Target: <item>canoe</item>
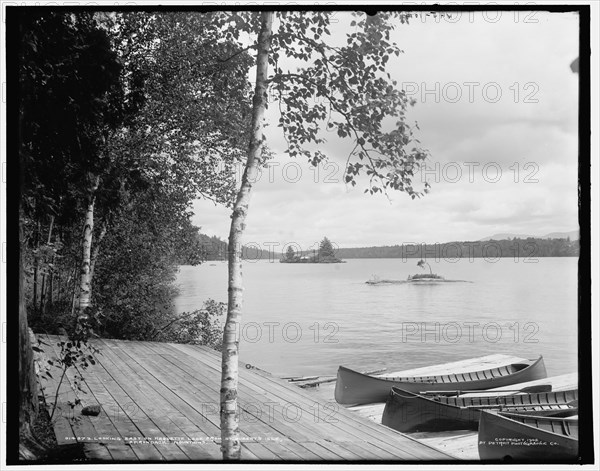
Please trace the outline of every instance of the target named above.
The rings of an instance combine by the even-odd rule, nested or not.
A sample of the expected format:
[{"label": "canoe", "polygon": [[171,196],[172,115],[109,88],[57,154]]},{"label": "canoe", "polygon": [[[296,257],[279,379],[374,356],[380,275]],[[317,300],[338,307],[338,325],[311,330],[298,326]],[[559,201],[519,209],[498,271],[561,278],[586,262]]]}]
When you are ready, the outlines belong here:
[{"label": "canoe", "polygon": [[400,377],[379,377],[363,374],[348,368],[340,366],[338,370],[335,391],[335,399],[338,403],[346,405],[355,405],[382,402],[386,402],[392,386],[410,392],[452,390],[479,390],[488,389],[545,378],[547,375],[542,355],[537,360],[525,360],[521,362],[479,371],[441,375]]},{"label": "canoe", "polygon": [[466,396],[423,395],[393,387],[388,397],[382,416],[382,424],[401,432],[426,432],[469,429],[477,430],[479,422],[481,410],[497,409],[510,412],[529,413],[539,415],[569,415],[577,407],[578,395],[578,390],[571,390],[555,392],[537,392],[502,395]]},{"label": "canoe", "polygon": [[478,447],[480,458],[484,460],[548,461],[572,461],[578,456],[578,416],[568,417],[543,417],[495,411],[481,411],[478,439]]}]

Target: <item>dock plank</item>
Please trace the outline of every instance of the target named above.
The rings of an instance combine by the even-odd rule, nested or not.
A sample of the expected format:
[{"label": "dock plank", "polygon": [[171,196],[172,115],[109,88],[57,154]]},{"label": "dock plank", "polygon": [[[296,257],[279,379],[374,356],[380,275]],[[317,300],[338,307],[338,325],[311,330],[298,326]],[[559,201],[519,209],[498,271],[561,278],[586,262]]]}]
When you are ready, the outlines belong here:
[{"label": "dock plank", "polygon": [[83,448],[84,455],[89,459],[93,460],[97,460],[108,461],[115,459],[108,448],[104,443],[84,443]]},{"label": "dock plank", "polygon": [[[92,425],[95,432],[75,428],[72,432],[75,437],[80,437],[84,443],[84,452],[87,456],[96,457],[101,460],[105,455],[103,447],[86,446],[97,442],[100,445],[105,445],[113,460],[139,460],[138,456],[134,451],[131,446],[120,440],[110,442],[110,448],[106,446],[108,439],[119,437],[119,434],[107,415],[105,410],[101,409],[100,415],[96,417],[86,416],[85,420],[89,421]],[[57,344],[60,338],[46,336],[45,340],[51,346],[55,359],[60,355]],[[68,392],[70,401],[77,397],[71,383],[60,386]],[[79,422],[74,420],[73,410],[69,407],[69,416],[62,416],[63,419],[76,424]],[[96,397],[88,386],[91,397],[87,397],[82,401],[84,405],[88,405]],[[54,426],[58,444],[62,444],[58,439],[62,429]],[[73,380],[72,375],[76,373],[71,371],[66,374],[67,379]],[[88,385],[84,378],[84,386]],[[80,411],[80,406],[76,409]],[[84,420],[82,415],[80,420]],[[65,435],[60,437],[64,439]],[[89,375],[85,375],[90,379]],[[74,443],[70,441],[66,443]]]},{"label": "dock plank", "polygon": [[[198,397],[193,397],[191,401],[186,401],[181,394],[179,385],[175,386],[178,378],[170,371],[164,370],[160,364],[156,362],[153,356],[144,352],[140,355],[132,354],[133,348],[129,345],[125,348],[121,349],[110,341],[104,340],[104,344],[119,352],[114,355],[127,358],[127,362],[133,364],[139,375],[142,375],[154,391],[154,398],[163,410],[162,414],[167,414],[177,420],[177,429],[186,431],[190,437],[200,441],[194,457],[195,460],[208,459],[217,459],[221,458],[220,446],[208,437],[215,437],[220,435],[219,429],[204,413],[203,404]],[[138,362],[141,357],[143,361]]]},{"label": "dock plank", "polygon": [[[210,420],[214,428],[211,433],[220,437],[218,426],[220,419],[218,412],[218,401],[219,395],[218,390],[220,382],[220,372],[210,372],[204,369],[200,372],[195,372],[193,364],[191,368],[181,368],[175,363],[164,362],[160,364],[152,359],[155,357],[163,359],[172,357],[160,349],[164,354],[157,354],[146,352],[146,362],[150,362],[157,370],[163,370],[161,374],[163,379],[176,382],[177,396],[188,404],[200,406],[202,410],[202,420]],[[266,441],[251,447],[252,453],[266,449],[262,456],[271,456],[270,451],[283,456],[295,456],[292,450],[280,443]],[[267,439],[272,438],[271,427],[267,427],[260,430],[250,423],[251,427],[241,427],[241,438],[251,439],[258,437]],[[149,348],[146,344],[136,343],[136,349]],[[160,344],[162,349],[166,344]],[[248,441],[244,441],[244,447]]]},{"label": "dock plank", "polygon": [[[337,423],[333,433],[344,433],[349,437],[349,441],[358,443],[363,442],[370,443],[372,447],[386,449],[399,459],[409,459],[413,460],[426,459],[420,456],[425,451],[411,445],[415,442],[405,435],[380,425],[376,425],[351,412],[340,406],[335,412]],[[269,381],[266,390],[273,394],[280,394],[284,400],[299,404],[306,408],[308,412],[315,402],[315,398],[307,395],[300,388],[292,387],[288,383],[261,370],[253,369],[244,371],[240,369],[240,380],[247,378],[253,378],[257,375]],[[186,345],[172,345],[176,348],[184,350],[202,361],[211,362],[216,365],[220,363],[220,357],[212,353],[205,351],[205,347]],[[328,423],[321,421],[319,427],[322,431]]]},{"label": "dock plank", "polygon": [[164,461],[173,456],[170,451],[165,450],[148,440],[158,432],[143,416],[137,417],[131,417],[135,410],[134,401],[127,395],[123,391],[103,367],[93,369],[93,374],[86,373],[85,381],[112,424],[118,435],[125,443],[130,445],[140,460],[147,461]]},{"label": "dock plank", "polygon": [[[393,444],[394,448],[383,450],[386,446],[381,444],[379,440],[374,440],[371,433],[387,430],[398,435],[404,439],[408,437],[379,425],[377,429],[366,432],[363,436],[364,440],[360,440],[359,435],[363,434],[362,426],[368,425],[364,421],[358,424],[352,422],[357,418],[352,414],[347,412],[341,406],[335,413],[345,414],[345,419],[350,419],[350,425],[347,420],[339,422],[354,434],[349,438],[355,447],[366,448],[371,452],[379,453],[384,456],[391,456],[387,459],[419,459],[410,443],[394,442],[399,438],[394,438],[387,444]],[[272,394],[281,394],[274,399],[279,397],[289,402],[296,402],[307,408],[313,406],[315,398],[307,395],[300,388],[292,387],[286,382],[257,369],[248,370],[240,369],[240,383],[244,382],[247,375],[251,377],[258,375],[269,380],[270,387],[266,389]],[[204,362],[211,363],[214,368],[220,369],[220,355],[213,351],[207,351],[206,347],[187,345],[178,345],[172,344],[171,347],[182,350]],[[389,440],[389,435],[385,435],[379,438]],[[333,432],[339,434],[340,428]],[[249,381],[251,387],[255,381]],[[323,422],[319,427],[323,429]]]},{"label": "dock plank", "polygon": [[[314,429],[309,429],[301,422],[287,423],[278,416],[278,409],[288,404],[296,404],[289,402],[282,402],[278,397],[262,395],[259,389],[248,395],[244,389],[245,382],[241,373],[238,399],[241,411],[240,426],[242,433],[262,437],[271,430],[280,433],[282,440],[279,444],[271,442],[263,442],[264,446],[276,452],[282,451],[282,455],[289,455],[291,451],[297,454],[303,450],[292,446],[292,439],[298,444],[305,447],[309,446],[314,449],[314,439],[315,433]],[[192,388],[198,387],[189,381],[196,375],[196,370],[199,366],[197,361],[192,361],[186,356],[180,357],[181,364],[170,355],[161,355],[170,360],[174,366],[179,367],[183,372],[187,372],[189,376],[181,378],[179,384],[184,385],[187,381]],[[218,367],[213,363],[209,367],[213,377],[203,385],[213,393],[213,411],[218,411],[218,402],[220,382],[220,363]],[[323,451],[318,447],[318,453],[325,459],[340,459],[336,453],[326,453],[323,457]],[[261,418],[261,414],[268,410],[269,412],[266,418]],[[200,370],[206,373],[206,369],[202,367]],[[249,421],[249,416],[254,418]],[[208,380],[207,375],[203,379]],[[261,426],[258,422],[263,422]]]},{"label": "dock plank", "polygon": [[[189,373],[193,370],[185,371],[173,367],[169,363],[163,361],[167,355],[156,354],[146,352],[147,356],[145,362],[152,366],[154,375],[162,381],[170,382],[174,382],[178,385],[171,388],[175,393],[178,399],[200,410],[196,416],[202,421],[203,425],[209,428],[210,432],[210,436],[216,436],[220,437],[220,432],[218,426],[220,419],[218,415],[218,391],[210,388],[200,382],[193,384],[189,381]],[[251,454],[256,456],[256,450],[260,451],[266,449],[260,456],[271,456],[270,450],[279,446],[275,443],[265,444],[259,443],[258,446],[252,447]],[[250,430],[242,430],[242,438],[251,439]],[[147,346],[137,343],[134,349],[127,349],[134,352],[138,349],[146,349]],[[206,374],[202,380],[206,380]],[[243,442],[243,447],[244,445],[249,442]],[[211,391],[212,395],[207,392]],[[286,451],[284,454],[289,455]],[[212,417],[208,416],[212,413]]]},{"label": "dock plank", "polygon": [[[168,370],[169,377],[177,380],[178,395],[191,402],[201,399],[203,405],[211,406],[207,408],[213,413],[213,419],[217,425],[219,420],[218,411],[218,404],[220,381],[220,368],[199,368],[203,373],[202,378],[195,369],[199,367],[198,361],[185,364],[182,368]],[[296,423],[294,428],[287,427],[270,414],[266,427],[260,427],[248,420],[244,421],[245,414],[241,414],[240,421],[240,428],[242,436],[249,437],[273,438],[273,431],[281,433],[282,443],[279,445],[285,447],[281,455],[288,455],[293,450],[286,451],[290,446],[290,435],[294,435],[297,440],[299,427]],[[271,450],[278,448],[276,443],[258,445],[247,447],[247,442],[243,442],[243,446],[255,453],[260,452],[261,446]],[[325,453],[317,447],[322,459],[339,459],[338,455],[331,453]],[[135,348],[152,348],[152,344],[140,343]],[[242,394],[239,398],[242,410],[244,409],[245,399]],[[312,440],[309,436],[300,436],[300,442]],[[252,404],[256,405],[255,399],[262,399],[255,394]],[[171,358],[171,355],[163,354],[162,358]],[[166,344],[161,344],[160,347],[163,352]],[[172,367],[178,364],[171,361]],[[197,377],[196,384],[192,382]],[[271,455],[267,451],[267,456]],[[202,387],[199,385],[203,382]]]},{"label": "dock plank", "polygon": [[[221,360],[219,353],[201,346],[102,339],[96,339],[91,342],[101,350],[94,365],[82,372],[85,388],[90,390],[86,402],[95,401],[103,407],[99,416],[86,418],[87,435],[94,435],[97,440],[84,445],[84,454],[90,459],[100,461],[159,461],[166,462],[221,461],[219,399]],[[240,428],[244,459],[280,462],[290,461],[433,460],[453,460],[453,456],[362,417],[342,407],[332,410],[336,403],[329,403],[261,370],[247,368],[240,362],[239,386]],[[63,385],[66,391],[60,396],[66,402],[77,396],[74,382],[77,369],[68,373],[68,382]],[[271,416],[261,413],[260,407],[269,403],[275,408]],[[48,401],[52,396],[54,383],[50,382],[44,393]],[[281,415],[285,405],[292,405],[288,416]],[[61,337],[49,336],[47,341],[56,343]]]},{"label": "dock plank", "polygon": [[[170,440],[169,444],[164,446],[179,448],[184,454],[180,459],[201,460],[215,457],[195,444],[189,444],[185,442],[196,440],[201,431],[180,414],[177,421],[169,409],[160,407],[162,397],[155,393],[147,381],[149,378],[140,374],[142,369],[126,362],[109,348],[110,352],[105,350],[105,365],[112,364],[111,374],[135,403],[136,411],[141,411],[150,419],[161,432],[158,436],[171,439],[179,436],[183,440]],[[191,429],[183,424],[192,424]],[[175,458],[167,458],[171,461]]]},{"label": "dock plank", "polygon": [[454,431],[431,433],[414,433],[410,435],[422,442],[429,444],[439,449],[460,459],[475,460],[479,460],[478,443],[478,433],[471,430],[459,430]]},{"label": "dock plank", "polygon": [[144,419],[137,421],[138,426],[132,422],[128,413],[131,400],[113,380],[109,373],[101,362],[96,362],[96,364],[82,371],[79,367],[67,370],[67,377],[72,385],[72,390],[76,389],[73,385],[76,373],[83,378],[84,388],[87,387],[101,407],[102,411],[99,417],[107,417],[113,426],[113,438],[121,438],[124,443],[129,443],[134,452],[140,460],[159,461],[164,461],[169,454],[163,455],[154,444],[137,443],[133,440],[129,440],[125,437],[136,437],[145,436],[140,428],[144,428],[145,424]]}]

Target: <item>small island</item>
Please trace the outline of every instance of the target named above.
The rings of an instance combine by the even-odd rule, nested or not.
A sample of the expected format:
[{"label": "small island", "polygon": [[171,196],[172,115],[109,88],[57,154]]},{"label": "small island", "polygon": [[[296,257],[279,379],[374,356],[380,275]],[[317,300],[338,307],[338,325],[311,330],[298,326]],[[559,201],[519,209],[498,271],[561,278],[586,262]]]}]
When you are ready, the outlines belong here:
[{"label": "small island", "polygon": [[424,260],[419,260],[417,266],[424,269],[426,264],[429,268],[429,273],[421,273],[408,276],[406,280],[382,279],[375,275],[370,280],[366,281],[367,284],[376,285],[413,283],[418,284],[445,283],[451,283],[455,282],[462,283],[471,283],[471,281],[461,280],[449,280],[439,275],[433,273],[430,264]]},{"label": "small island", "polygon": [[332,242],[325,236],[319,244],[319,249],[312,255],[302,254],[302,252],[295,253],[293,247],[289,246],[284,257],[280,258],[280,263],[346,263],[335,256],[335,252]]},{"label": "small island", "polygon": [[430,281],[445,281],[444,277],[433,273],[429,264],[429,263],[422,259],[417,263],[417,266],[424,269],[424,266],[427,265],[429,269],[429,274],[425,273],[417,274],[408,276],[407,281],[411,282]]}]

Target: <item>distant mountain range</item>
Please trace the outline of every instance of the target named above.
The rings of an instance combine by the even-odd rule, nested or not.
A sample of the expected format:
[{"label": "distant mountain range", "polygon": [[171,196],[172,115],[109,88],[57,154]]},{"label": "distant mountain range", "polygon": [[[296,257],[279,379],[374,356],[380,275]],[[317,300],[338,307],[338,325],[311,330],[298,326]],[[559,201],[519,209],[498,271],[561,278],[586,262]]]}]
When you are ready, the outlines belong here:
[{"label": "distant mountain range", "polygon": [[575,240],[579,240],[579,230],[576,230],[568,232],[555,232],[547,234],[543,236],[520,234],[501,233],[480,239],[478,241],[501,240],[505,240],[509,239],[512,240],[513,238],[522,239],[532,238],[539,239],[565,239],[569,238],[573,241]]}]

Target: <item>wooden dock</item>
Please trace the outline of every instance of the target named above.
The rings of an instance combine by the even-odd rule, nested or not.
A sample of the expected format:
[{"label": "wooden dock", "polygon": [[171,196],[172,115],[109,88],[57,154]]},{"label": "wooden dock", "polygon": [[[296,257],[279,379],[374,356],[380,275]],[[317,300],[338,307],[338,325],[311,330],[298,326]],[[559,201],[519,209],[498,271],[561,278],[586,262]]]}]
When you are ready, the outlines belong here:
[{"label": "wooden dock", "polygon": [[[81,443],[87,459],[103,462],[124,461],[188,462],[221,460],[219,418],[220,354],[203,346],[96,339],[91,343],[102,352],[95,356],[96,363],[83,370],[69,368],[60,387],[53,422],[58,445]],[[360,461],[364,460],[413,461],[451,460],[455,458],[432,447],[372,421],[335,403],[319,399],[294,385],[248,365],[241,364],[239,379],[240,426],[243,460],[302,461]],[[44,343],[44,354],[35,354],[40,367],[59,355],[60,349],[56,344],[64,339],[57,336],[37,335]],[[57,366],[51,368],[52,379],[41,381],[48,411],[52,410],[61,371]],[[99,404],[102,410],[98,416],[82,415],[82,407]]]}]

